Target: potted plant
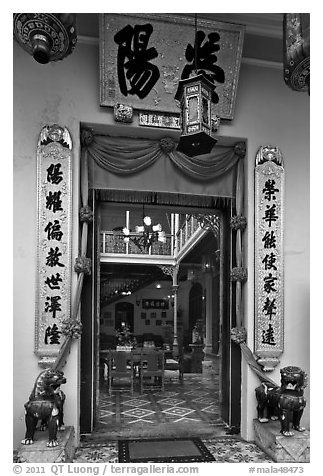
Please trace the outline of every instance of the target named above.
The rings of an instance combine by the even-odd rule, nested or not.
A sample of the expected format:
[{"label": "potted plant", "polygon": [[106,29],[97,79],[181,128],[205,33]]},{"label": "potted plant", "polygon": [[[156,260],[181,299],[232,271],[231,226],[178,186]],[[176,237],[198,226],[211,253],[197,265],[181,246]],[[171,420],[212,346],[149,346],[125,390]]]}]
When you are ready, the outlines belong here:
[{"label": "potted plant", "polygon": [[136,343],[136,339],[134,338],[133,334],[130,330],[129,326],[124,322],[122,322],[120,328],[116,330],[117,348],[117,350],[130,351],[131,351]]}]

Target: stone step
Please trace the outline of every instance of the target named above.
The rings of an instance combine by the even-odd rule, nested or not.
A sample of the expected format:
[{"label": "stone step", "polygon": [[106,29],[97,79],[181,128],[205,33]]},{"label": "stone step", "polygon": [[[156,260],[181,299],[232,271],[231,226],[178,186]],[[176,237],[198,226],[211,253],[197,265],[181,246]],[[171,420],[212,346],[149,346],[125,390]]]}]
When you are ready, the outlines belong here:
[{"label": "stone step", "polygon": [[283,436],[280,432],[280,425],[279,421],[269,421],[266,423],[260,423],[256,418],[254,421],[255,439],[255,443],[268,455],[276,462],[291,462],[295,463],[308,462],[310,461],[310,431],[298,432],[293,429],[294,435],[290,437]]},{"label": "stone step", "polygon": [[51,448],[47,447],[48,437],[48,431],[36,431],[33,445],[26,445],[20,444],[20,445],[17,451],[17,462],[24,463],[48,463],[69,462],[73,462],[73,459],[75,451],[75,434],[73,426],[68,426],[63,430],[58,432],[57,436],[57,440],[59,444],[57,447]]}]

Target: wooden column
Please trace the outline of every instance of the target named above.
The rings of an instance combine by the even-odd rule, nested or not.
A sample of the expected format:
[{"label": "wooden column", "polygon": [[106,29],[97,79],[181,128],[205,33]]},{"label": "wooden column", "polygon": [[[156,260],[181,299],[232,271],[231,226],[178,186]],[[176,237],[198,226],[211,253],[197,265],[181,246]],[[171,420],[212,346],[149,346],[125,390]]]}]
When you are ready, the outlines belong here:
[{"label": "wooden column", "polygon": [[173,348],[173,356],[176,357],[179,355],[178,343],[177,326],[177,305],[178,289],[177,278],[178,270],[176,266],[174,267],[173,280],[173,284],[172,289],[173,287],[174,301],[174,305],[173,309],[174,315],[174,329]]}]

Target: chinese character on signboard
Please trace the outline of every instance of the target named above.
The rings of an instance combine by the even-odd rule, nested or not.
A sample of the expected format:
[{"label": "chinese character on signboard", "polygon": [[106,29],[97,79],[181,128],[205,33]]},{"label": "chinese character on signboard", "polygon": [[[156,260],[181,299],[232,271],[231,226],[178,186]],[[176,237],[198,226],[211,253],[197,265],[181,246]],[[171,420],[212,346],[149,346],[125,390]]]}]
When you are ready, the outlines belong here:
[{"label": "chinese character on signboard", "polygon": [[283,315],[283,210],[284,172],[281,153],[277,147],[266,146],[259,149],[257,156],[255,174],[255,352],[258,357],[258,362],[262,364],[265,370],[271,370],[278,364],[280,355],[283,351],[284,320]]},{"label": "chinese character on signboard", "polygon": [[38,241],[37,274],[36,329],[36,338],[35,351],[41,359],[55,358],[59,351],[61,343],[61,326],[63,321],[70,317],[70,306],[71,230],[71,152],[72,144],[68,130],[57,125],[44,127],[40,134],[37,151],[38,211]]}]

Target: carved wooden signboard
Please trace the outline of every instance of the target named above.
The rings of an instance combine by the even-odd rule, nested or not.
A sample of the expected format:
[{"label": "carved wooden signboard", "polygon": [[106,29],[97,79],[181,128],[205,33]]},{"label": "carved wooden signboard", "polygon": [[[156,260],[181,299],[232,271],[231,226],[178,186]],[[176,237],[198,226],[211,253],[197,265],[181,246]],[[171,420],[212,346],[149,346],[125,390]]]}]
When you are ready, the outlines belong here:
[{"label": "carved wooden signboard", "polygon": [[255,172],[255,352],[259,358],[258,362],[264,366],[264,370],[271,371],[278,364],[280,355],[283,351],[284,345],[284,316],[283,293],[284,289],[283,272],[283,224],[284,172],[281,152],[278,147],[268,146],[262,146],[257,153]]},{"label": "carved wooden signboard", "polygon": [[118,103],[125,104],[142,111],[165,112],[179,114],[179,103],[174,99],[180,79],[185,79],[196,72],[203,73],[214,84],[215,88],[212,99],[212,112],[225,119],[233,119],[234,108],[240,67],[244,32],[244,26],[198,19],[195,37],[195,20],[174,15],[160,14],[101,14],[100,23],[100,106],[113,106]]},{"label": "carved wooden signboard", "polygon": [[35,352],[41,359],[39,364],[45,366],[54,360],[60,349],[63,337],[61,331],[62,322],[70,317],[71,230],[71,218],[72,142],[68,130],[56,125],[50,126],[45,126],[40,133],[37,150],[37,182],[38,202],[37,245],[38,249],[37,260],[36,293],[36,325]]}]

